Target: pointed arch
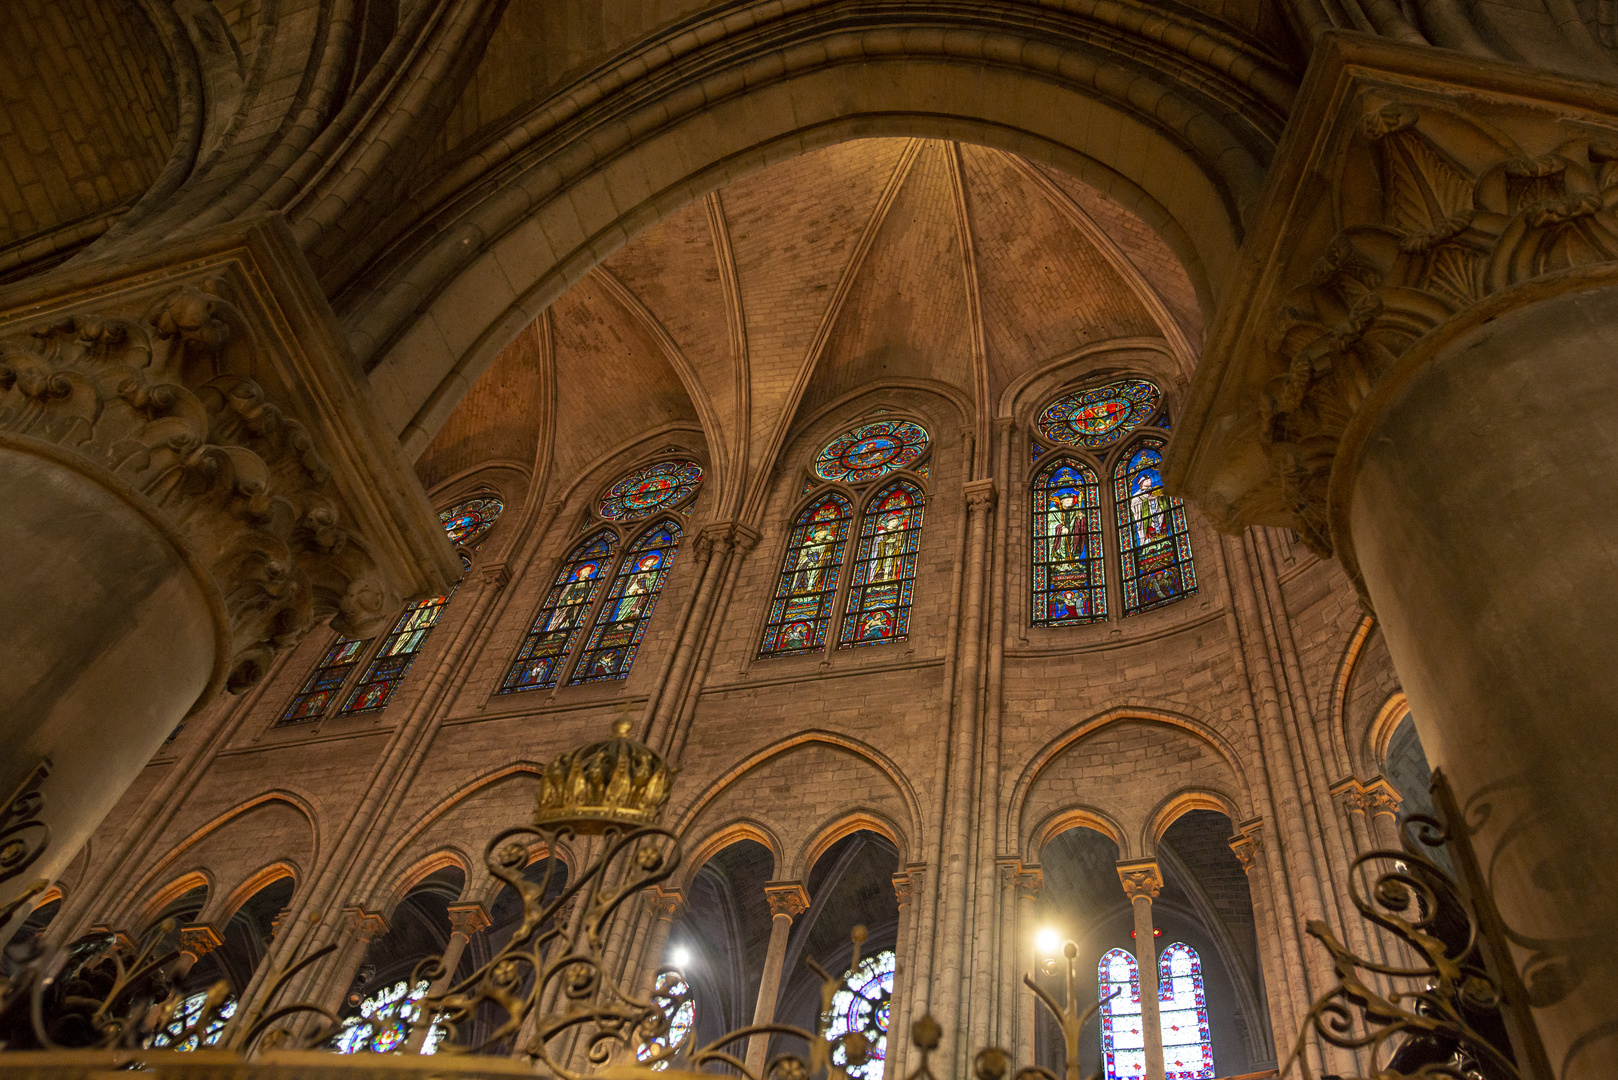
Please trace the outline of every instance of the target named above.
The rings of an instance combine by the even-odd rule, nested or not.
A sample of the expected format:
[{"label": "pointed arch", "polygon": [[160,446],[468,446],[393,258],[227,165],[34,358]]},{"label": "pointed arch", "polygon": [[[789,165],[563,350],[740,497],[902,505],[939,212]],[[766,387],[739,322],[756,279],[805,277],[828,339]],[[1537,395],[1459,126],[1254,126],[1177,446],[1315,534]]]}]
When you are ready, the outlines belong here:
[{"label": "pointed arch", "polygon": [[1146,1075],[1144,1030],[1138,968],[1135,957],[1122,948],[1114,948],[1103,955],[1098,966],[1098,987],[1101,1004],[1100,1038],[1106,1080],[1136,1080]]},{"label": "pointed arch", "polygon": [[865,506],[839,638],[840,649],[903,641],[907,639],[925,500],[925,495],[919,485],[907,479],[898,479],[878,491]]},{"label": "pointed arch", "polygon": [[627,677],[679,548],[683,533],[678,521],[666,516],[655,523],[625,550],[571,679],[569,685]]},{"label": "pointed arch", "polygon": [[1177,601],[1198,591],[1184,500],[1169,495],[1164,487],[1162,471],[1164,441],[1158,436],[1146,436],[1133,443],[1118,459],[1113,469],[1113,484],[1121,557],[1122,615],[1129,616]]},{"label": "pointed arch", "polygon": [[777,585],[759,651],[759,657],[791,655],[818,650],[825,645],[853,512],[851,501],[838,491],[829,491],[810,502],[797,516],[789,533]]},{"label": "pointed arch", "polygon": [[1102,542],[1100,483],[1096,471],[1077,456],[1061,454],[1035,472],[1031,501],[1032,521],[1031,624],[1043,626],[1075,625],[1107,619],[1107,594]]},{"label": "pointed arch", "polygon": [[1166,947],[1159,956],[1159,1012],[1166,1075],[1179,1080],[1212,1080],[1215,1076],[1208,1016],[1199,957],[1195,950],[1183,942],[1176,942]]},{"label": "pointed arch", "polygon": [[604,527],[584,538],[565,557],[552,586],[498,692],[509,693],[553,687],[557,683],[563,663],[582,632],[585,620],[598,594],[618,547],[618,536],[614,530]]}]

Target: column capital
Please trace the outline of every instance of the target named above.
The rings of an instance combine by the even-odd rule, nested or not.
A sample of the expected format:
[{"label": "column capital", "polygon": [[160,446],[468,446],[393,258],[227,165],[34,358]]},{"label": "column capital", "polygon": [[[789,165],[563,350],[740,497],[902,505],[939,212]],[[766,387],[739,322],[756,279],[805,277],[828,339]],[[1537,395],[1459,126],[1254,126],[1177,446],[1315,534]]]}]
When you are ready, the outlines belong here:
[{"label": "column capital", "polygon": [[646,902],[660,921],[671,922],[685,913],[687,905],[683,892],[677,889],[665,889],[655,885],[652,890],[646,894]]},{"label": "column capital", "polygon": [[192,956],[194,960],[200,960],[223,944],[223,938],[219,931],[210,924],[200,923],[183,926],[180,931],[179,951]]},{"label": "column capital", "polygon": [[970,512],[985,511],[994,507],[997,499],[998,490],[996,481],[992,477],[968,482],[963,487],[967,507]]},{"label": "column capital", "polygon": [[508,561],[500,561],[479,566],[476,571],[481,583],[487,587],[502,588],[508,584],[512,577],[512,570]]},{"label": "column capital", "polygon": [[1363,796],[1366,812],[1371,816],[1386,815],[1396,818],[1402,806],[1403,800],[1400,794],[1384,776],[1379,775],[1363,787]]},{"label": "column capital", "polygon": [[1152,899],[1158,896],[1163,886],[1163,881],[1159,867],[1155,859],[1143,859],[1119,862],[1116,867],[1120,880],[1126,894],[1132,902],[1141,897]]},{"label": "column capital", "polygon": [[347,930],[357,939],[367,944],[372,943],[388,932],[389,924],[385,917],[380,912],[368,912],[358,907],[347,907],[342,910]]},{"label": "column capital", "polygon": [[1356,777],[1350,776],[1339,780],[1329,787],[1328,792],[1332,800],[1343,813],[1362,812],[1366,809],[1364,787]]},{"label": "column capital", "polygon": [[896,873],[890,878],[894,889],[897,906],[902,909],[913,900],[913,884],[909,873]]},{"label": "column capital", "polygon": [[104,923],[98,923],[87,928],[83,936],[87,937],[109,935],[113,937],[115,946],[127,952],[134,953],[136,948],[133,938],[128,932],[116,929]]},{"label": "column capital", "polygon": [[[1292,527],[1320,555],[1336,554],[1363,593],[1348,527],[1347,504],[1361,445],[1394,392],[1459,334],[1522,305],[1618,281],[1618,222],[1609,209],[1618,193],[1618,114],[1607,86],[1437,50],[1419,50],[1363,35],[1327,35],[1316,50],[1288,125],[1297,136],[1282,141],[1242,250],[1250,265],[1223,299],[1165,460],[1165,479],[1229,532],[1254,524]],[[1572,244],[1574,231],[1591,239]]]},{"label": "column capital", "polygon": [[797,881],[775,882],[766,884],[764,891],[773,918],[784,915],[794,920],[800,915],[807,911],[810,905],[810,899],[802,883]]},{"label": "column capital", "polygon": [[1255,817],[1238,825],[1239,833],[1228,840],[1229,846],[1246,874],[1251,875],[1262,853],[1262,820]]},{"label": "column capital", "polygon": [[1024,865],[1018,871],[1016,884],[1019,898],[1030,899],[1037,897],[1042,890],[1043,882],[1043,876],[1041,867],[1037,865]]},{"label": "column capital", "polygon": [[463,571],[391,427],[386,422],[290,232],[277,215],[209,230],[127,260],[62,268],[9,290],[0,315],[0,442],[70,469],[135,503],[187,557],[203,589],[213,591],[219,647],[209,688],[244,689],[263,677],[274,657],[323,619],[352,637],[371,636],[395,616],[403,598],[442,592]]},{"label": "column capital", "polygon": [[458,933],[468,938],[490,925],[492,921],[490,916],[481,904],[473,902],[461,902],[448,905],[448,917],[452,933]]}]

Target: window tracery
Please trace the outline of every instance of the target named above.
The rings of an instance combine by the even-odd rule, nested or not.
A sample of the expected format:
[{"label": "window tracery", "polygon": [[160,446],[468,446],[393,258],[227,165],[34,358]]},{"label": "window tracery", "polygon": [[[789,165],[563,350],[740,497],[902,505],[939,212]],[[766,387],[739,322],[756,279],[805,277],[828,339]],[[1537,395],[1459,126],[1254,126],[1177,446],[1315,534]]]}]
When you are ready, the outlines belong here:
[{"label": "window tracery", "polygon": [[1104,954],[1099,963],[1100,1031],[1105,1080],[1135,1080],[1146,1075],[1144,1031],[1137,962],[1125,949],[1115,948]]},{"label": "window tracery", "polygon": [[[668,1030],[664,1035],[650,1040],[636,1050],[637,1059],[644,1062],[652,1056],[659,1047],[671,1047],[676,1053],[694,1028],[696,1007],[688,983],[678,973],[671,972],[661,975],[653,992],[653,1001],[669,1019]],[[651,1065],[653,1071],[664,1071],[670,1066],[666,1058]]]},{"label": "window tracery", "polygon": [[1166,604],[1196,591],[1197,583],[1191,556],[1189,530],[1183,501],[1166,494],[1161,475],[1161,439],[1143,438],[1114,468],[1114,493],[1120,542],[1124,616]]},{"label": "window tracery", "polygon": [[1175,943],[1164,949],[1159,959],[1159,983],[1160,1017],[1165,1066],[1165,1080],[1212,1080],[1215,1076],[1209,1024],[1199,957],[1193,948],[1184,943]]},{"label": "window tracery", "polygon": [[907,480],[898,480],[874,497],[865,508],[838,645],[845,648],[902,641],[907,638],[924,504],[922,489]]},{"label": "window tracery", "polygon": [[236,1012],[238,1003],[234,995],[228,996],[203,1030],[185,1033],[196,1024],[209,996],[207,991],[199,991],[184,998],[174,1013],[171,1022],[147,1041],[147,1047],[180,1051],[191,1051],[217,1045],[223,1035],[226,1023]]},{"label": "window tracery", "polygon": [[[382,989],[361,1003],[358,1015],[348,1018],[329,1044],[332,1050],[345,1054],[370,1052],[379,1053],[400,1052],[407,1041],[414,1026],[422,1018],[419,1002],[427,993],[430,983],[421,979],[412,985],[406,980],[399,981]],[[448,1029],[435,1021],[423,1041],[420,1054],[433,1055]]]},{"label": "window tracery", "polygon": [[604,495],[597,507],[597,512],[603,519],[622,522],[633,522],[646,519],[661,511],[674,508],[694,495],[703,480],[702,466],[693,461],[681,459],[659,462],[636,469],[613,484]]},{"label": "window tracery", "polygon": [[925,429],[912,421],[893,419],[864,424],[847,431],[830,441],[815,458],[812,470],[819,479],[859,485],[912,466],[927,452],[929,437]]},{"label": "window tracery", "polygon": [[499,691],[507,693],[552,687],[558,681],[561,665],[582,632],[586,618],[598,594],[618,547],[618,536],[609,528],[603,528],[587,537],[572,550],[564,562]]},{"label": "window tracery", "polygon": [[802,511],[792,527],[759,654],[763,657],[798,654],[824,647],[853,511],[849,500],[836,491],[825,494]]},{"label": "window tracery", "polygon": [[503,500],[496,496],[479,496],[464,501],[439,513],[439,517],[452,543],[466,547],[475,547],[493,526],[503,510]]},{"label": "window tracery", "polygon": [[344,636],[337,639],[328,649],[301,688],[294,696],[278,722],[278,726],[301,723],[317,719],[324,715],[332,700],[337,697],[352,672],[358,665],[373,638],[353,639]]},{"label": "window tracery", "polygon": [[1108,613],[1102,542],[1100,485],[1094,470],[1070,457],[1057,457],[1036,474],[1033,490],[1033,528],[1032,621],[1037,625],[1057,626],[1104,620]]},{"label": "window tracery", "polygon": [[856,1080],[879,1080],[883,1071],[897,956],[893,950],[882,950],[863,960],[843,977],[847,988],[837,990],[832,998],[827,1035],[834,1040],[859,1031],[867,1037],[869,1049],[866,1062],[850,1065],[843,1047],[837,1044],[832,1051],[832,1063],[845,1067],[848,1075]]},{"label": "window tracery", "polygon": [[621,679],[628,675],[670,569],[677,555],[682,533],[678,523],[665,518],[627,549],[614,576],[604,604],[597,616],[570,684],[610,679]]},{"label": "window tracery", "polygon": [[1152,382],[1141,378],[1127,378],[1098,387],[1065,394],[1055,400],[1041,412],[1036,422],[1040,434],[1050,441],[1064,445],[1097,448],[1110,445],[1147,422],[1158,409],[1161,401],[1160,391]]}]

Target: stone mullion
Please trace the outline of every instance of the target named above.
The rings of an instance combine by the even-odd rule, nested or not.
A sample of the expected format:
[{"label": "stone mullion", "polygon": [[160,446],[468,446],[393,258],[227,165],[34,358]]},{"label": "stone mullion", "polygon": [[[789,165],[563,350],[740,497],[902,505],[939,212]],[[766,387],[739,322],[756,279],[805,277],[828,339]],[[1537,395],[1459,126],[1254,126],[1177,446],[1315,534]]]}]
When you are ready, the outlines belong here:
[{"label": "stone mullion", "polygon": [[[969,1032],[971,1048],[1004,1043],[1006,1037],[1001,1024],[1003,998],[1010,993],[1002,977],[1002,935],[983,928],[997,928],[1003,923],[1005,891],[994,868],[1007,841],[1000,834],[1002,793],[1001,789],[1002,695],[1004,674],[1007,540],[1009,506],[996,515],[989,561],[990,584],[989,611],[985,624],[983,649],[986,659],[979,754],[976,862],[978,875],[973,925],[977,929],[972,970],[989,980],[986,994],[970,996]],[[1010,418],[997,420],[993,426],[998,448],[995,471],[997,490],[1008,492],[1012,425]]]},{"label": "stone mullion", "polygon": [[1236,655],[1248,687],[1252,720],[1251,739],[1257,760],[1261,763],[1264,782],[1258,801],[1261,819],[1274,823],[1276,858],[1264,860],[1269,875],[1293,997],[1308,999],[1333,984],[1332,972],[1324,957],[1312,954],[1302,936],[1302,927],[1310,918],[1323,918],[1325,911],[1308,844],[1298,819],[1303,809],[1280,730],[1279,710],[1268,668],[1249,654],[1256,650],[1251,641],[1255,615],[1248,564],[1239,538],[1221,535],[1218,550],[1232,596],[1231,632],[1237,643]]},{"label": "stone mullion", "polygon": [[976,806],[974,787],[978,730],[983,631],[988,553],[988,527],[997,491],[993,479],[969,482],[964,490],[969,532],[959,643],[961,659],[951,710],[947,765],[945,826],[939,842],[940,909],[942,922],[933,943],[940,957],[932,974],[931,1011],[944,1032],[941,1050],[950,1066],[964,1074],[967,1049],[963,988],[972,973],[966,933],[976,860],[973,856],[971,819]]}]

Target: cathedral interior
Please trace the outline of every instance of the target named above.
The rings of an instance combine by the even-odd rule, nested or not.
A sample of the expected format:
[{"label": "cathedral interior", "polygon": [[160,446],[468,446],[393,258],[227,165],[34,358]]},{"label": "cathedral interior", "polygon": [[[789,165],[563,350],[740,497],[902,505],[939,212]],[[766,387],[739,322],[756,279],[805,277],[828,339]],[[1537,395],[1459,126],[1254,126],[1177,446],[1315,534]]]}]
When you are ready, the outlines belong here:
[{"label": "cathedral interior", "polygon": [[0,806],[0,1073],[63,1079],[133,1068],[175,1077],[331,1076],[332,1064],[399,1077],[728,1075],[757,1080],[1199,1080],[1301,1077],[1602,1080],[1618,1048],[1618,782],[1618,4],[1597,0],[12,0],[0,5]]}]

